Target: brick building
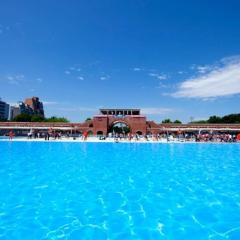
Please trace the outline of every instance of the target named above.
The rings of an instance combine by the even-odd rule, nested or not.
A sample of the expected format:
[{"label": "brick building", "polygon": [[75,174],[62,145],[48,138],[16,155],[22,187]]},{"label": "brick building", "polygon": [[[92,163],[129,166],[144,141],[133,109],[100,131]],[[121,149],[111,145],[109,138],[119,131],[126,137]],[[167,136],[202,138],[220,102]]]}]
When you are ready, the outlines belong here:
[{"label": "brick building", "polygon": [[44,117],[44,113],[43,104],[44,103],[40,102],[38,97],[31,97],[33,98],[29,98],[25,99],[24,104],[30,108],[32,109],[33,113],[34,114]]},{"label": "brick building", "polygon": [[93,119],[91,123],[92,125],[92,131],[93,135],[98,135],[102,134],[105,135],[110,132],[114,125],[119,124],[119,123],[129,127],[131,133],[137,133],[141,135],[146,134],[147,130],[146,117],[142,115],[141,116],[140,109],[100,109],[100,114],[93,117]]}]

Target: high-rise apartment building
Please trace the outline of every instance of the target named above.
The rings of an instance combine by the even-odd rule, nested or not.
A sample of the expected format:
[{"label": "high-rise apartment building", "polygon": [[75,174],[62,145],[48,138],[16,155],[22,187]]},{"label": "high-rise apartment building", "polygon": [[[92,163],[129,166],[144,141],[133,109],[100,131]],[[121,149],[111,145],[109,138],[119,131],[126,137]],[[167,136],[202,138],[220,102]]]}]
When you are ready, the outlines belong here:
[{"label": "high-rise apartment building", "polygon": [[10,111],[10,119],[12,120],[17,116],[21,114],[21,112],[20,107],[16,105],[17,106],[11,106]]},{"label": "high-rise apartment building", "polygon": [[24,104],[29,107],[33,110],[33,114],[39,115],[43,117],[44,117],[44,113],[43,104],[44,103],[40,102],[38,97],[31,97],[33,98],[29,98],[25,99],[25,100]]},{"label": "high-rise apartment building", "polygon": [[44,103],[40,102],[38,97],[31,97],[33,98],[28,98],[23,102],[18,102],[18,104],[14,106],[11,106],[10,117],[12,121],[16,116],[17,116],[24,113],[24,114],[33,115],[38,115],[44,117],[44,113],[43,104]]},{"label": "high-rise apartment building", "polygon": [[0,120],[8,120],[9,118],[9,106],[10,108],[9,104],[8,104],[0,99]]},{"label": "high-rise apartment building", "polygon": [[11,106],[10,114],[11,118],[11,120],[15,118],[17,116],[24,113],[24,114],[33,115],[34,113],[33,109],[29,106],[22,102],[18,102],[18,104],[14,106]]}]

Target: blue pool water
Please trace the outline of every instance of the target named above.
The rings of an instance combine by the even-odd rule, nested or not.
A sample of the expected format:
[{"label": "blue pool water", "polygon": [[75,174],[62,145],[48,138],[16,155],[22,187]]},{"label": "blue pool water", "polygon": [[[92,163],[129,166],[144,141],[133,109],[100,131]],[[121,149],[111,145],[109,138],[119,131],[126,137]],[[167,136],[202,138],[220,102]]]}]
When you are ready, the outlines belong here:
[{"label": "blue pool water", "polygon": [[96,240],[111,239],[142,239],[146,240],[171,239],[175,240],[182,239],[206,240],[227,239],[240,240],[240,144],[137,144],[89,143],[14,142],[1,141],[0,146],[0,239],[32,239],[91,239]]}]

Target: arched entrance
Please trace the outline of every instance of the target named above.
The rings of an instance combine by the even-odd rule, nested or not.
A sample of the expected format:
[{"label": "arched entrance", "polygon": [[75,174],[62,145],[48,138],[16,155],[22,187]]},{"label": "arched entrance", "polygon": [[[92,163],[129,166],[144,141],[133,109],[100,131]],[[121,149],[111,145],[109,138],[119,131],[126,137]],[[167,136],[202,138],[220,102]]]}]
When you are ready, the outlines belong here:
[{"label": "arched entrance", "polygon": [[143,134],[141,131],[137,131],[136,134],[138,134],[140,136],[144,135]]},{"label": "arched entrance", "polygon": [[108,133],[110,133],[114,135],[115,134],[121,134],[125,135],[129,133],[131,130],[127,122],[123,121],[116,121],[114,122],[113,122],[108,130]]},{"label": "arched entrance", "polygon": [[88,132],[88,136],[93,136],[93,133],[90,129]]},{"label": "arched entrance", "polygon": [[97,131],[97,136],[103,136],[103,131]]}]

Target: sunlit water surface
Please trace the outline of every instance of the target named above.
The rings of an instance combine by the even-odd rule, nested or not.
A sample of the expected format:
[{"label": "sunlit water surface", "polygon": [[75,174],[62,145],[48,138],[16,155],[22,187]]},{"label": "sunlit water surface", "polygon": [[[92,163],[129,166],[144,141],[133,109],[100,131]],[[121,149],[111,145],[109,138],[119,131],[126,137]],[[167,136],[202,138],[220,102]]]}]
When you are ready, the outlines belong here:
[{"label": "sunlit water surface", "polygon": [[182,239],[213,239],[240,239],[240,144],[143,144],[99,143],[62,143],[40,142],[15,142],[1,141],[0,146],[0,239],[19,240],[32,239],[91,239],[95,240],[112,239],[142,239],[146,240],[171,239],[175,240]]}]

